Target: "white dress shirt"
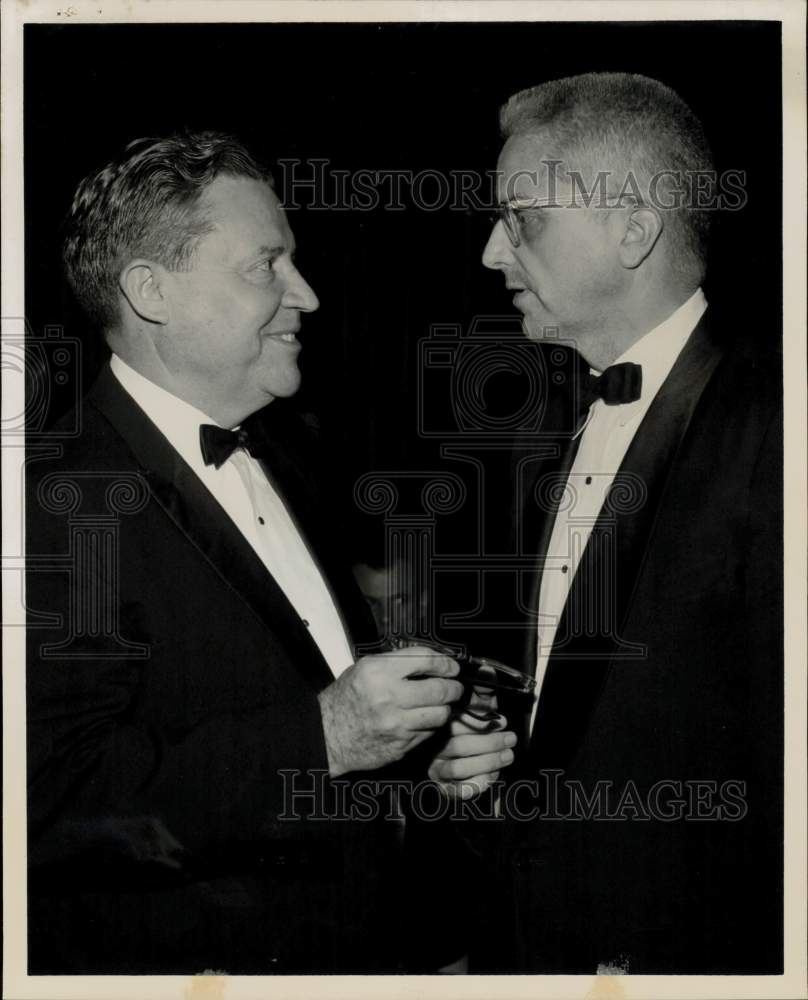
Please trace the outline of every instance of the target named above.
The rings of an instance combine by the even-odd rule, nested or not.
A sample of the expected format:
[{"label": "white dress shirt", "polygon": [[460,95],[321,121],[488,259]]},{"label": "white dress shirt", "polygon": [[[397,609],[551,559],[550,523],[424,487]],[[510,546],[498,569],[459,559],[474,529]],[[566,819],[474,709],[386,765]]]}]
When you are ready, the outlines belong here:
[{"label": "white dress shirt", "polygon": [[113,353],[111,360],[111,370],[121,384],[203,483],[252,547],[307,627],[336,677],[354,661],[346,630],[329,589],[307,546],[282,500],[267,478],[258,462],[241,449],[237,449],[219,469],[204,464],[200,447],[200,425],[218,423],[204,413],[147,379]]},{"label": "white dress shirt", "polygon": [[[611,406],[598,399],[592,405],[582,433],[580,444],[567,481],[567,495],[572,501],[567,509],[557,511],[540,587],[536,681],[538,694],[541,689],[558,626],[580,560],[615,476],[642,420],[707,306],[703,293],[700,288],[667,319],[637,341],[612,364],[635,363],[642,366],[641,398],[631,403]],[[537,696],[531,720],[532,729],[538,703]]]}]

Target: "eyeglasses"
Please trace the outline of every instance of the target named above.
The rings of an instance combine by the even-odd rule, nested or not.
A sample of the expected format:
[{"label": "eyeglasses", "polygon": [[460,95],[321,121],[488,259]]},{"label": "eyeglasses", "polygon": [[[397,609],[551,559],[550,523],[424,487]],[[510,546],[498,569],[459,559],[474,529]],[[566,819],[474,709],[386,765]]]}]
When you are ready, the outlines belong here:
[{"label": "eyeglasses", "polygon": [[433,641],[416,638],[411,639],[391,638],[388,642],[388,648],[396,650],[405,649],[410,646],[424,646],[454,659],[460,667],[460,673],[453,678],[468,688],[481,688],[492,691],[501,691],[513,694],[534,695],[536,687],[535,678],[493,659],[473,656],[464,651],[460,651]]},{"label": "eyeglasses", "polygon": [[[496,692],[530,696],[532,700],[536,695],[536,682],[534,678],[495,660],[470,655],[432,641],[419,639],[406,639],[395,637],[388,640],[387,647],[393,650],[401,650],[411,646],[425,646],[456,660],[461,672],[453,678],[465,687],[465,695],[454,705],[453,717],[459,719],[478,733],[486,733],[504,730],[509,722],[492,704]],[[432,676],[428,674],[411,675],[411,680]]]},{"label": "eyeglasses", "polygon": [[[513,247],[517,248],[521,245],[522,233],[524,226],[523,216],[532,211],[550,208],[588,207],[586,203],[582,204],[574,194],[570,197],[561,199],[557,198],[540,198],[508,201],[500,203],[492,215],[491,220],[493,224],[501,222]],[[625,198],[631,198],[634,203],[638,204],[636,197],[627,193],[619,196],[609,196],[596,202],[594,207],[605,207],[618,204]]]}]

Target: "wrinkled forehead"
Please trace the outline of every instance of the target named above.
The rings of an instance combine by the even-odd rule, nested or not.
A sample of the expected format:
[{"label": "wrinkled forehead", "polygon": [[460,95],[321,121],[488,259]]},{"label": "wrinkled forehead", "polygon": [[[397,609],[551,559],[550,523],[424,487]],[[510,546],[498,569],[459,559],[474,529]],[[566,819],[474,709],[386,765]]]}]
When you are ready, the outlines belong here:
[{"label": "wrinkled forehead", "polygon": [[561,193],[569,182],[565,172],[571,166],[558,150],[558,146],[547,133],[531,133],[511,136],[506,142],[500,154],[497,165],[497,199],[499,203],[518,200],[544,199]]},{"label": "wrinkled forehead", "polygon": [[234,244],[233,249],[242,249],[245,244],[266,245],[291,251],[294,247],[293,237],[284,211],[274,190],[265,182],[246,177],[220,175],[208,187],[203,194],[199,205],[220,240],[229,245]]}]

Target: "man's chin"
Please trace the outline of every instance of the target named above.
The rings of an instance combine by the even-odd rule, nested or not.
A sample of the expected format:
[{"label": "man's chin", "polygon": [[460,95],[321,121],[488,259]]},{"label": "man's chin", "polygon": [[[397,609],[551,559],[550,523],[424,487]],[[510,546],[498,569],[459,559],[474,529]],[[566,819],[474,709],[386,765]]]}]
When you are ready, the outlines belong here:
[{"label": "man's chin", "polygon": [[520,310],[522,321],[522,329],[524,334],[528,339],[538,341],[557,341],[565,335],[561,324],[557,318],[542,307],[538,300],[533,299],[528,308]]},{"label": "man's chin", "polygon": [[539,341],[558,336],[558,327],[550,325],[534,315],[528,314],[522,314],[522,328],[525,335],[528,339]]},{"label": "man's chin", "polygon": [[288,398],[294,396],[300,388],[302,381],[300,371],[294,373],[290,373],[283,378],[275,378],[266,386],[265,390],[268,396],[268,401],[277,398]]}]

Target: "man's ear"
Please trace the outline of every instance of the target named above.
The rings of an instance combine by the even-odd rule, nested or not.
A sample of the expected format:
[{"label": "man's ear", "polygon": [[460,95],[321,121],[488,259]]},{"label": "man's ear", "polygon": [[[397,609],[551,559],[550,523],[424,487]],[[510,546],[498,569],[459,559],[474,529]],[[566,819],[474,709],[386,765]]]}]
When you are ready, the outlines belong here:
[{"label": "man's ear", "polygon": [[133,310],[138,316],[148,322],[164,325],[168,322],[169,310],[165,295],[166,290],[164,280],[165,270],[159,264],[145,259],[134,259],[123,268],[119,276],[119,288]]},{"label": "man's ear", "polygon": [[622,265],[629,269],[635,269],[645,260],[652,250],[663,230],[664,224],[661,215],[655,207],[642,205],[632,209],[620,246],[620,257]]}]

